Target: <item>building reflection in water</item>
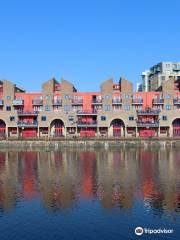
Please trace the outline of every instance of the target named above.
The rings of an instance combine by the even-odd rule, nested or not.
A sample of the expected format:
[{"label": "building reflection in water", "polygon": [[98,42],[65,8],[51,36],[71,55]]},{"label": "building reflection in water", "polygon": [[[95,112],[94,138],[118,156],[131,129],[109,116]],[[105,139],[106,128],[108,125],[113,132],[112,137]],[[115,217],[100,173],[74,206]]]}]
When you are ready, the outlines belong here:
[{"label": "building reflection in water", "polygon": [[147,211],[151,211],[157,214],[162,214],[170,212],[180,212],[180,151],[177,149],[167,150],[145,149],[127,149],[108,151],[99,150],[95,151],[68,150],[49,152],[0,152],[0,207],[2,212],[6,212],[16,207],[17,203],[22,200],[29,201],[34,198],[41,199],[44,206],[48,211],[55,211],[69,208],[83,199],[94,199],[100,202],[102,207],[108,209],[116,208],[123,209],[132,209],[135,201],[143,201],[144,206]]}]

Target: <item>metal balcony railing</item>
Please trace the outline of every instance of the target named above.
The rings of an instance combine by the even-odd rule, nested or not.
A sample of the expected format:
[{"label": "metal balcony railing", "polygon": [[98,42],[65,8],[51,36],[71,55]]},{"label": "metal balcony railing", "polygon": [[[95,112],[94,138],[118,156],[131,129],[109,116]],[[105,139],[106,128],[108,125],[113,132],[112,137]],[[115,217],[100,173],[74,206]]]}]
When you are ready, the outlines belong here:
[{"label": "metal balcony railing", "polygon": [[155,98],[152,100],[153,104],[163,104],[164,103],[164,99],[160,98]]},{"label": "metal balcony railing", "polygon": [[118,98],[116,99],[112,99],[112,104],[121,104],[122,103],[122,99]]},{"label": "metal balcony railing", "polygon": [[174,66],[173,69],[175,71],[180,71],[180,66]]},{"label": "metal balcony railing", "polygon": [[18,126],[23,127],[37,127],[38,126],[38,122],[36,121],[30,122],[26,121],[28,122],[24,121],[18,121],[17,124]]},{"label": "metal balcony railing", "polygon": [[159,125],[159,121],[137,121],[137,127],[158,127]]},{"label": "metal balcony railing", "polygon": [[77,115],[97,115],[97,110],[78,110],[77,113]]},{"label": "metal balcony railing", "polygon": [[24,100],[22,99],[14,99],[13,101],[13,105],[24,105]]},{"label": "metal balcony railing", "polygon": [[102,100],[100,99],[93,99],[92,102],[92,104],[102,104]]},{"label": "metal balcony railing", "polygon": [[52,105],[57,105],[55,106],[59,105],[62,105],[62,99],[55,99],[52,101]]},{"label": "metal balcony railing", "polygon": [[77,124],[77,126],[82,127],[93,127],[97,126],[97,121],[86,122],[78,121]]},{"label": "metal balcony railing", "polygon": [[137,114],[140,115],[159,115],[160,111],[159,109],[146,109],[144,110],[137,110]]},{"label": "metal balcony railing", "polygon": [[26,111],[17,111],[17,114],[20,116],[33,116],[38,115],[38,111],[30,111],[32,112]]},{"label": "metal balcony railing", "polygon": [[73,99],[72,102],[72,104],[77,105],[82,105],[83,103],[83,99]]},{"label": "metal balcony railing", "polygon": [[133,97],[132,104],[143,104],[143,99],[140,99],[136,98],[138,99],[134,98]]},{"label": "metal balcony railing", "polygon": [[32,105],[43,105],[43,100],[41,99],[33,99],[32,101]]},{"label": "metal balcony railing", "polygon": [[176,98],[173,100],[174,104],[180,104],[180,98]]}]

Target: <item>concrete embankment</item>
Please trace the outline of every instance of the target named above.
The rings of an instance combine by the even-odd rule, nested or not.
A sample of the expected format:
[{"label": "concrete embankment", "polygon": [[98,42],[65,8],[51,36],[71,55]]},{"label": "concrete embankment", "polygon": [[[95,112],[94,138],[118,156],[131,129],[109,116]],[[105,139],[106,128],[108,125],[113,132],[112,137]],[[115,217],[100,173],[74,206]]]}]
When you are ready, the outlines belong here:
[{"label": "concrete embankment", "polygon": [[36,150],[40,149],[53,150],[59,150],[62,148],[76,148],[80,149],[93,148],[102,148],[106,149],[117,148],[127,148],[132,147],[149,148],[153,147],[157,148],[178,147],[180,147],[180,139],[171,138],[163,139],[158,138],[156,139],[129,139],[130,138],[122,139],[71,139],[49,140],[45,140],[47,141],[41,140],[4,140],[0,141],[0,150],[4,150],[8,149],[13,150]]}]

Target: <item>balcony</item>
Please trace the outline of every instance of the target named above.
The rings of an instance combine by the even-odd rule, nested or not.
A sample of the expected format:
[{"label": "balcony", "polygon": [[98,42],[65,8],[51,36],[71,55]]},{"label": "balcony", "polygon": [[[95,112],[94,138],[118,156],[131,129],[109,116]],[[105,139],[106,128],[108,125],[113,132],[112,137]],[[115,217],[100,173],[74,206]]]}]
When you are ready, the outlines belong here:
[{"label": "balcony", "polygon": [[175,105],[180,105],[180,98],[175,98],[173,101]]},{"label": "balcony", "polygon": [[146,109],[144,110],[137,110],[137,114],[140,115],[159,115],[160,111],[159,109]]},{"label": "balcony", "polygon": [[141,121],[137,121],[137,127],[159,127],[159,121],[143,121],[145,122]]},{"label": "balcony", "polygon": [[73,99],[72,101],[72,105],[83,105],[83,99]]},{"label": "balcony", "polygon": [[24,105],[24,100],[22,99],[14,99],[13,102],[14,107],[15,106]]},{"label": "balcony", "polygon": [[116,98],[118,99],[112,99],[112,103],[113,105],[117,105],[122,104],[122,99],[120,98]]},{"label": "balcony", "polygon": [[97,115],[97,111],[95,110],[78,110],[77,113],[77,115]]},{"label": "balcony", "polygon": [[62,99],[55,99],[52,101],[52,105],[55,106],[61,106],[62,104]]},{"label": "balcony", "polygon": [[177,65],[173,67],[173,71],[180,71],[180,65]]},{"label": "balcony", "polygon": [[32,101],[32,105],[36,105],[39,106],[43,105],[43,100],[41,99],[33,99]]},{"label": "balcony", "polygon": [[102,104],[102,100],[100,99],[93,99],[92,101],[92,105],[98,105]]},{"label": "balcony", "polygon": [[4,100],[0,99],[0,106],[3,106],[4,104]]},{"label": "balcony", "polygon": [[86,127],[84,128],[91,127],[97,127],[97,121],[86,122],[78,121],[77,123],[77,127]]},{"label": "balcony", "polygon": [[38,115],[38,111],[34,111],[30,112],[26,111],[17,111],[18,116],[37,116]]},{"label": "balcony", "polygon": [[132,103],[133,104],[142,105],[143,103],[143,99],[133,98]]},{"label": "balcony", "polygon": [[161,104],[159,105],[164,104],[164,99],[160,98],[155,98],[152,100],[153,104]]},{"label": "balcony", "polygon": [[17,124],[19,127],[29,127],[27,128],[32,127],[37,127],[38,126],[38,122],[37,121],[29,122],[22,121],[18,121]]}]

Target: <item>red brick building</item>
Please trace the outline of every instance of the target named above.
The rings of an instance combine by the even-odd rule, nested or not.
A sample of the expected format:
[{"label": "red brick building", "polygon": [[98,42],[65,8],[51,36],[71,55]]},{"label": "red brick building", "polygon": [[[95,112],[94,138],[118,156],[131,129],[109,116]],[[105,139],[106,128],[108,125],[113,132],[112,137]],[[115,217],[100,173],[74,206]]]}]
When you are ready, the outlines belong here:
[{"label": "red brick building", "polygon": [[62,79],[61,83],[53,79],[49,80],[42,85],[42,92],[32,93],[28,93],[18,87],[9,81],[5,80],[0,82],[0,134],[1,138],[8,137],[35,137],[39,138],[48,137],[99,137],[103,136],[110,137],[150,137],[154,136],[163,137],[175,137],[180,136],[180,81],[171,79],[165,81],[158,91],[152,92],[133,92],[133,87],[132,83],[122,77],[119,82],[115,84],[112,79],[107,80],[102,83],[99,92],[78,92],[74,86],[69,81]]}]

